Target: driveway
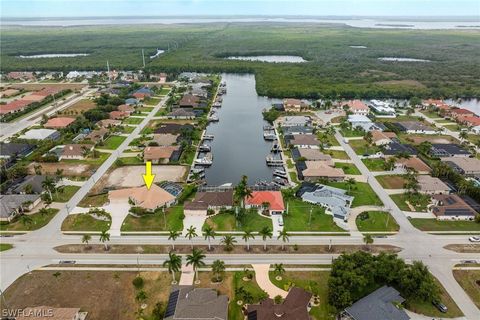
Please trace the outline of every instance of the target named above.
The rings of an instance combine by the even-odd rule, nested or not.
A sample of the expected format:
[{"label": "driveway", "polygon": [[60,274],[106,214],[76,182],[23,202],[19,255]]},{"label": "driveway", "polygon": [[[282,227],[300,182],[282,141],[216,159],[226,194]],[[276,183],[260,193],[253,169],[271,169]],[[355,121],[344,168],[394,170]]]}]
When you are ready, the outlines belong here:
[{"label": "driveway", "polygon": [[273,237],[278,237],[279,233],[283,230],[283,226],[280,225],[280,220],[283,219],[282,215],[271,215],[272,224],[273,228]]},{"label": "driveway", "polygon": [[258,286],[262,289],[268,294],[270,298],[274,299],[273,298],[279,295],[283,298],[287,297],[288,292],[281,289],[276,286],[271,282],[269,277],[270,265],[268,264],[251,264],[255,272],[255,276]]},{"label": "driveway", "polygon": [[184,227],[182,233],[183,236],[185,236],[187,232],[187,229],[191,227],[192,226],[196,229],[196,233],[201,237],[203,237],[202,232],[202,228],[207,217],[206,215],[204,216],[200,216],[194,215],[196,216],[190,215],[186,215],[183,222],[184,223]]}]

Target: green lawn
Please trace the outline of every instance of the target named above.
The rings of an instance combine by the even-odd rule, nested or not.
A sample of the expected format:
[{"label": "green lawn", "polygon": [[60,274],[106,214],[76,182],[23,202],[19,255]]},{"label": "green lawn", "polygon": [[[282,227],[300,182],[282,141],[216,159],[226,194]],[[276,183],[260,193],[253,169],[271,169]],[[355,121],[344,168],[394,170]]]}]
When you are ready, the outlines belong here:
[{"label": "green lawn", "polygon": [[478,284],[480,281],[480,270],[452,270],[455,278],[476,305],[480,309],[480,291],[478,288]]},{"label": "green lawn", "polygon": [[126,126],[122,126],[122,133],[130,133],[134,131],[135,129],[135,127],[124,125]]},{"label": "green lawn", "polygon": [[322,152],[326,153],[324,154],[329,154],[332,158],[336,159],[340,159],[345,160],[350,159],[346,152],[337,150],[326,150]]},{"label": "green lawn", "polygon": [[68,202],[72,197],[80,188],[79,186],[72,186],[68,185],[70,186],[65,186],[60,190],[64,190],[63,191],[59,191],[54,193],[52,193],[53,200],[51,201],[56,202]]},{"label": "green lawn", "polygon": [[130,117],[125,119],[121,122],[124,124],[131,124],[135,125],[140,124],[144,119],[142,118],[134,117]]},{"label": "green lawn", "polygon": [[290,171],[289,174],[289,176],[292,182],[293,181],[294,183],[298,183],[297,184],[301,182],[298,179],[297,172],[295,171]]},{"label": "green lawn", "polygon": [[135,109],[138,111],[143,112],[150,112],[155,108],[153,107],[139,107]]},{"label": "green lawn", "polygon": [[424,231],[480,231],[480,224],[473,221],[442,221],[434,219],[429,219],[413,218],[409,220],[415,228]]},{"label": "green lawn", "polygon": [[407,181],[404,176],[405,175],[382,175],[380,176],[376,176],[376,178],[382,187],[386,188],[387,189],[404,189],[404,186]]},{"label": "green lawn", "polygon": [[39,213],[37,213],[30,215],[31,221],[25,221],[20,217],[16,218],[12,222],[4,224],[4,223],[0,224],[0,231],[30,231],[39,229],[48,224],[53,217],[58,213],[58,209],[49,208],[47,213],[43,215]]},{"label": "green lawn", "polygon": [[377,171],[385,171],[384,164],[385,166],[385,160],[381,159],[362,159],[362,161],[370,171],[374,172]]},{"label": "green lawn", "polygon": [[263,227],[267,226],[271,229],[273,229],[272,222],[270,218],[262,216],[256,213],[252,212],[248,212],[242,224],[238,223],[238,228],[236,223],[235,215],[230,213],[222,213],[206,219],[203,229],[208,225],[212,226],[215,231],[243,231],[241,230],[260,231]]},{"label": "green lawn", "polygon": [[[69,159],[61,160],[62,163],[79,164],[88,164],[100,166],[103,162],[107,160],[110,155],[110,153],[100,152],[96,151],[97,157],[93,158],[94,157],[90,156],[85,159],[79,160],[81,159]],[[98,148],[102,148],[104,147],[100,147]]]},{"label": "green lawn", "polygon": [[[348,194],[355,197],[352,204],[352,207],[355,207],[367,205],[374,205],[379,206],[383,205],[383,204],[368,183],[356,182],[351,188]],[[348,190],[348,186],[346,182],[329,182],[328,185],[346,190]]]},{"label": "green lawn", "polygon": [[164,96],[168,94],[170,92],[171,88],[162,88],[159,94],[160,96]]},{"label": "green lawn", "polygon": [[12,246],[14,245],[4,243],[0,243],[0,252],[8,250],[14,247]]},{"label": "green lawn", "polygon": [[151,106],[155,106],[162,100],[159,98],[149,98],[145,100],[146,105]]},{"label": "green lawn", "polygon": [[160,109],[155,115],[156,117],[165,116],[169,113],[166,109]]},{"label": "green lawn", "polygon": [[312,308],[310,312],[310,316],[317,320],[335,319],[335,308],[328,304],[328,281],[330,272],[326,271],[310,271],[306,272],[300,271],[288,271],[282,274],[282,280],[277,280],[275,272],[270,271],[270,279],[274,285],[286,291],[290,286],[294,286],[302,288],[318,296],[320,303],[318,306]]},{"label": "green lawn", "polygon": [[356,153],[356,154],[360,155],[367,154],[374,154],[380,150],[379,146],[373,145],[368,146],[367,142],[363,139],[358,139],[360,140],[351,140],[350,139],[349,144]]},{"label": "green lawn", "polygon": [[295,167],[294,164],[291,159],[287,159],[287,166],[289,169],[293,169]]},{"label": "green lawn", "polygon": [[[229,314],[228,319],[233,320],[243,320],[244,318],[241,308],[237,303],[238,300],[241,300],[241,297],[236,296],[235,293],[241,286],[247,292],[251,294],[253,303],[258,303],[269,296],[260,288],[256,282],[255,277],[249,281],[244,281],[243,279],[247,274],[243,271],[235,271],[233,278],[232,283],[233,288],[232,293],[234,296],[232,300],[229,304]],[[252,274],[254,274],[252,270]]]},{"label": "green lawn", "polygon": [[344,163],[336,162],[335,164],[335,168],[339,168],[343,169],[344,173],[348,175],[361,175],[361,173],[357,167],[352,163]]},{"label": "green lawn", "polygon": [[436,112],[428,110],[420,110],[420,112],[429,118],[440,118],[441,116]]},{"label": "green lawn", "polygon": [[347,129],[341,129],[340,132],[343,137],[363,137],[365,133],[363,130]]},{"label": "green lawn", "polygon": [[[327,135],[327,143],[332,146],[340,146],[339,142],[337,140],[334,135]],[[323,132],[317,132],[317,136],[320,141],[320,136],[324,135],[323,134]]]},{"label": "green lawn", "polygon": [[160,211],[154,214],[149,214],[142,216],[138,218],[131,215],[127,216],[122,224],[121,231],[164,231],[175,230],[179,231],[183,230],[183,206],[175,206],[169,208],[165,210],[165,215]]},{"label": "green lawn", "polygon": [[126,138],[127,137],[121,136],[110,136],[103,142],[103,146],[98,147],[101,149],[109,149],[114,150],[118,148],[123,142]]},{"label": "green lawn", "polygon": [[80,201],[79,206],[84,207],[98,207],[102,206],[108,202],[108,193],[101,193],[103,194],[92,195],[88,195],[88,194]]},{"label": "green lawn", "polygon": [[412,211],[410,207],[407,205],[406,200],[415,207],[415,211],[423,212],[427,211],[427,207],[430,202],[431,197],[427,195],[418,193],[419,194],[414,194],[410,195],[406,194],[399,194],[389,195],[392,199],[402,211]]},{"label": "green lawn", "polygon": [[383,231],[398,231],[399,227],[395,220],[388,212],[374,211],[367,211],[368,218],[362,220],[362,214],[356,217],[356,223],[359,231],[368,231],[372,232]]},{"label": "green lawn", "polygon": [[[289,209],[288,214],[284,214],[284,219],[285,229],[289,231],[325,231],[340,232],[345,231],[333,222],[333,217],[325,213],[325,209],[319,206],[309,204],[300,200],[296,199],[290,201],[288,208]],[[310,209],[312,209],[311,221],[309,226]]]},{"label": "green lawn", "polygon": [[111,221],[105,221],[96,219],[92,217],[88,214],[74,214],[72,215],[68,215],[63,222],[61,228],[62,231],[95,231],[100,232],[98,231],[108,230],[110,227]]},{"label": "green lawn", "polygon": [[120,157],[122,158],[118,158],[117,161],[119,164],[120,165],[139,165],[144,163],[143,160],[142,160],[137,157]]}]

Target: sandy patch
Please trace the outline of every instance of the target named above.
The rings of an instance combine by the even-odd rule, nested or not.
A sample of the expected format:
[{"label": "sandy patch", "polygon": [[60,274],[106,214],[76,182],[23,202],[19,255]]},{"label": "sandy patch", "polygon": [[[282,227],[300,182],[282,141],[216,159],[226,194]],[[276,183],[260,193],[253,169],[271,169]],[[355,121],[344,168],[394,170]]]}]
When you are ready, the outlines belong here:
[{"label": "sandy patch", "polygon": [[96,167],[86,164],[78,164],[72,165],[72,164],[57,162],[59,163],[32,163],[28,166],[28,170],[30,174],[34,174],[35,170],[34,171],[34,166],[38,164],[41,166],[41,170],[42,174],[55,174],[56,170],[59,169],[63,170],[63,176],[89,176],[92,174],[92,170]]},{"label": "sandy patch", "polygon": [[[105,187],[112,187],[116,188],[123,187],[135,187],[144,185],[143,177],[142,176],[145,172],[145,166],[125,166],[116,169],[109,174],[107,178]],[[185,166],[169,165],[152,165],[152,172],[155,176],[154,182],[169,181],[178,182],[182,181],[187,169]]]}]

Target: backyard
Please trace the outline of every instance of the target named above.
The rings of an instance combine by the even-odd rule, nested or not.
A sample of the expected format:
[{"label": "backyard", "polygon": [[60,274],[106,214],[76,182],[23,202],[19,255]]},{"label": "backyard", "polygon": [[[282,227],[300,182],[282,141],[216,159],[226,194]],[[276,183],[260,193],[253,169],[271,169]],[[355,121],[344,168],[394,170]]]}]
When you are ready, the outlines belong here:
[{"label": "backyard", "polygon": [[399,226],[396,222],[394,218],[388,212],[376,211],[368,211],[361,214],[357,216],[356,221],[357,226],[359,231],[364,232],[395,232],[399,230]]},{"label": "backyard", "polygon": [[255,231],[260,231],[263,227],[268,227],[272,230],[272,222],[270,218],[263,216],[254,212],[247,212],[245,218],[237,222],[234,213],[224,213],[216,214],[215,216],[207,218],[203,227],[204,228],[208,225],[212,227],[216,231],[242,231],[246,230]]},{"label": "backyard", "polygon": [[183,228],[183,220],[184,216],[183,211],[183,206],[175,206],[165,209],[165,215],[160,211],[153,214],[145,214],[138,218],[131,215],[127,216],[122,224],[121,231],[135,231],[139,232],[144,231],[168,231],[172,230],[181,231]]}]

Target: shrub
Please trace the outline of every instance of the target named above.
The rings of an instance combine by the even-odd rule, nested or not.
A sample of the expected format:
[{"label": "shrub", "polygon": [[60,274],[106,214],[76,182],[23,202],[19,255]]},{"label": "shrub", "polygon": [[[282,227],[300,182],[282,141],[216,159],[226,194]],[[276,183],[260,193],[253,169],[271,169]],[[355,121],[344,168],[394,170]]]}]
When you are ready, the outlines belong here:
[{"label": "shrub", "polygon": [[140,276],[138,276],[134,278],[132,282],[133,286],[138,290],[142,289],[144,286],[144,279]]}]

